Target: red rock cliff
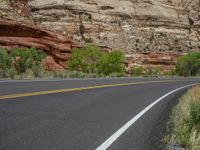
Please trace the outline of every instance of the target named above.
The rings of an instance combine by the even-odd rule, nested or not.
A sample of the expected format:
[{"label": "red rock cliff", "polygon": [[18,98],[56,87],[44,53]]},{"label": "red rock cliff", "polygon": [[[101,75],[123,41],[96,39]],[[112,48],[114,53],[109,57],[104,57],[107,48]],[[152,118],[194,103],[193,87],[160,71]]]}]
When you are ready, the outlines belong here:
[{"label": "red rock cliff", "polygon": [[28,47],[32,47],[43,50],[44,52],[48,54],[47,58],[44,61],[45,68],[51,70],[56,70],[65,68],[65,63],[68,58],[70,52],[73,47],[73,43],[71,39],[65,37],[45,29],[40,28],[32,24],[19,23],[15,21],[11,20],[0,19],[0,48],[4,48],[9,50],[13,48]]}]

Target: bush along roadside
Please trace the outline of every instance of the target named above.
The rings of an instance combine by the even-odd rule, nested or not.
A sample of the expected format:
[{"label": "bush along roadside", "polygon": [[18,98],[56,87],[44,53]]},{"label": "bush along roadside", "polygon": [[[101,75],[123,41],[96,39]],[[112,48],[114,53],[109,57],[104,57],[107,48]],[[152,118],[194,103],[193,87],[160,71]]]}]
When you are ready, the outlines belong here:
[{"label": "bush along roadside", "polygon": [[0,78],[6,78],[10,77],[13,78],[15,76],[16,72],[16,70],[12,63],[12,59],[11,57],[5,50],[1,49],[0,50]]},{"label": "bush along roadside", "polygon": [[176,66],[176,73],[181,76],[196,76],[200,75],[200,52],[190,52],[184,56],[182,56],[177,59]]},{"label": "bush along roadside", "polygon": [[26,48],[22,49],[14,49],[9,53],[5,50],[4,49],[0,49],[0,78],[12,78],[12,79],[17,77],[18,78],[26,78],[27,76],[34,77],[41,77],[44,71],[43,67],[42,66],[42,61],[45,57],[45,55],[42,51],[34,49],[35,48]]},{"label": "bush along roadside", "polygon": [[196,52],[191,52],[186,55],[181,57],[177,59],[176,68],[171,71],[169,70],[164,70],[160,67],[152,67],[152,68],[140,66],[133,66],[130,70],[126,70],[125,67],[124,54],[119,50],[114,50],[109,53],[104,51],[94,44],[90,44],[85,46],[84,48],[74,49],[72,50],[70,59],[66,63],[68,70],[54,71],[45,71],[42,65],[42,61],[45,57],[45,54],[41,51],[33,48],[13,49],[9,54],[6,50],[0,49],[0,78],[10,78],[14,79],[33,78],[85,78],[108,77],[125,77],[129,76],[138,77],[148,77],[171,76],[178,76],[176,75],[185,76],[195,76],[200,74],[200,53]]},{"label": "bush along roadside", "polygon": [[88,74],[96,74],[96,75],[101,77],[110,76],[115,76],[113,75],[119,76],[123,76],[124,74],[124,68],[123,64],[124,60],[124,56],[122,52],[118,50],[115,50],[109,53],[104,52],[101,50],[95,45],[87,45],[87,46],[81,49],[73,49],[72,51],[70,60],[67,61],[67,65],[71,71],[77,71],[82,72]]},{"label": "bush along roadside", "polygon": [[52,71],[45,71],[42,65],[42,61],[45,57],[45,54],[41,51],[33,48],[13,49],[9,52],[3,49],[0,49],[0,78],[24,79],[25,78],[81,78],[85,78],[108,77],[124,77],[128,75],[124,71],[124,56],[122,52],[118,50],[114,50],[113,52],[109,53],[103,52],[98,46],[90,44],[84,48],[80,49],[73,49],[72,52],[71,57],[66,63],[70,70]]},{"label": "bush along roadside", "polygon": [[200,86],[197,86],[187,92],[180,100],[179,104],[173,108],[173,109],[169,123],[169,127],[171,130],[171,134],[164,137],[164,141],[168,144],[168,148],[166,149],[172,150],[180,148],[184,149],[195,150],[200,150],[200,93]]}]

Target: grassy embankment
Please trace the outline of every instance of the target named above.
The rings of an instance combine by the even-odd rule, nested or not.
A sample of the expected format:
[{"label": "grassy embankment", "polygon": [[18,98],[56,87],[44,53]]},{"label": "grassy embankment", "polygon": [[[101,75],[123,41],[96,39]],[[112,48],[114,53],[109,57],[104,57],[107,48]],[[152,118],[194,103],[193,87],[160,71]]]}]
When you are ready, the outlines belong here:
[{"label": "grassy embankment", "polygon": [[179,104],[173,108],[169,124],[169,126],[172,130],[171,129],[172,133],[164,138],[165,142],[166,142],[171,146],[170,150],[174,148],[174,145],[178,145],[183,148],[191,150],[200,150],[200,86],[196,86],[187,92],[180,100]]}]

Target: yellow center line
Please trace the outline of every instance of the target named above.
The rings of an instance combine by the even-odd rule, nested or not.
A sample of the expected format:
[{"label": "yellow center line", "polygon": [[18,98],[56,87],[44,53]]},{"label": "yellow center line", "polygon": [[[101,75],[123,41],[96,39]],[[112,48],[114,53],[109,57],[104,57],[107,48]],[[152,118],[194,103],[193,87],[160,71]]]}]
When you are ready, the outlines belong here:
[{"label": "yellow center line", "polygon": [[156,83],[162,83],[169,82],[182,81],[180,80],[166,80],[164,81],[154,81],[138,82],[132,82],[128,83],[114,84],[103,85],[95,86],[85,87],[75,88],[71,88],[56,90],[43,91],[27,93],[13,94],[8,95],[4,95],[0,96],[0,100],[10,99],[15,98],[26,97],[35,96],[51,94],[60,93],[68,92],[79,91],[93,89],[107,88],[112,87],[118,87],[122,86],[137,85],[143,84]]}]

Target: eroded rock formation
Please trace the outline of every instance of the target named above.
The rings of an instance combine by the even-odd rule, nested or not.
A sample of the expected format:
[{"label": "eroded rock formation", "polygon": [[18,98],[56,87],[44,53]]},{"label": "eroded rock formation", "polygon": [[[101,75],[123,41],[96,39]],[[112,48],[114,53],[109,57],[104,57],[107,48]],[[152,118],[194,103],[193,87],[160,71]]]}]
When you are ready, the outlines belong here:
[{"label": "eroded rock formation", "polygon": [[44,60],[44,63],[46,67],[46,69],[56,70],[57,69],[63,69],[65,66],[65,62],[68,58],[73,45],[72,41],[63,36],[54,33],[44,29],[39,28],[36,26],[32,24],[27,24],[19,23],[15,21],[11,20],[0,19],[0,46],[1,48],[10,49],[22,47],[33,47],[44,51],[48,56],[46,60]]},{"label": "eroded rock formation", "polygon": [[125,63],[126,67],[126,71],[130,73],[131,69],[131,68],[136,67],[144,67],[148,69],[149,68],[153,69],[157,69],[159,68],[162,73],[166,73],[167,74],[171,73],[171,71],[174,67],[176,62],[176,58],[181,55],[180,54],[169,52],[149,52],[145,53],[129,54],[128,55],[127,53]]}]

